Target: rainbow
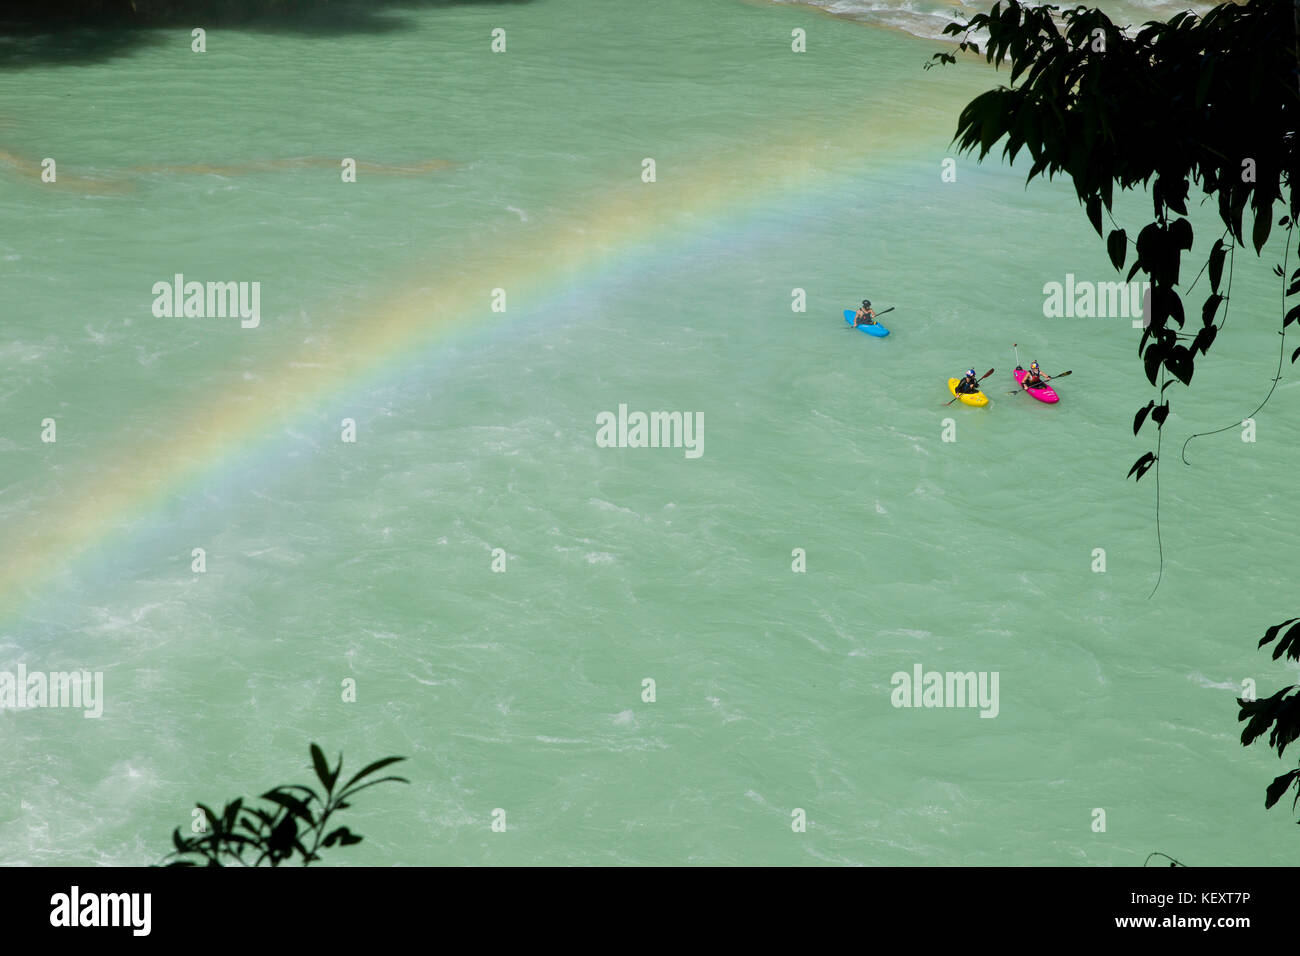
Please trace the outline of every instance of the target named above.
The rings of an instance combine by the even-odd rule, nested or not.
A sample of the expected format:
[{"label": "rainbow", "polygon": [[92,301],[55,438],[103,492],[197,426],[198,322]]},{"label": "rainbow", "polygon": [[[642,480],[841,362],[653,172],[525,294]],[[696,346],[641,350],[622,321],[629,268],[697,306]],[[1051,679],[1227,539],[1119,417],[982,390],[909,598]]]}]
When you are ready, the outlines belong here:
[{"label": "rainbow", "polygon": [[[842,124],[826,135],[799,128],[781,138],[766,137],[762,149],[739,149],[688,168],[660,166],[655,184],[639,181],[639,157],[630,157],[625,183],[610,187],[581,210],[542,225],[523,224],[511,237],[482,239],[457,262],[479,263],[466,269],[413,273],[393,283],[399,289],[342,327],[336,326],[293,354],[268,356],[249,382],[231,373],[231,388],[219,403],[197,404],[174,413],[155,430],[174,437],[169,441],[120,444],[80,471],[84,477],[3,533],[7,545],[0,557],[0,620],[17,616],[59,570],[93,555],[127,524],[164,508],[181,490],[270,439],[289,422],[329,404],[331,394],[381,380],[452,333],[491,321],[490,289],[507,288],[511,307],[543,300],[550,294],[579,290],[615,263],[640,252],[657,239],[681,243],[684,216],[742,214],[774,193],[783,198],[803,190],[821,190],[862,168],[858,141],[866,123]],[[872,134],[873,153],[887,152],[906,142],[904,116],[887,133],[877,113]]]}]

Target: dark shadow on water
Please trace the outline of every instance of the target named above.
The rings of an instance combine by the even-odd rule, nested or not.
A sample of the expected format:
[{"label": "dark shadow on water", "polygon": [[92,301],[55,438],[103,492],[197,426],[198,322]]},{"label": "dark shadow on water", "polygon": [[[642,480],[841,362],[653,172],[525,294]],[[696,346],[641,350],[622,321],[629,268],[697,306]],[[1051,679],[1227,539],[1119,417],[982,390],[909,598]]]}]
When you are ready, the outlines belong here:
[{"label": "dark shadow on water", "polygon": [[78,65],[109,60],[151,45],[158,40],[139,28],[64,26],[39,28],[32,24],[0,23],[0,69],[19,69],[63,65]]},{"label": "dark shadow on water", "polygon": [[223,28],[307,37],[335,37],[351,34],[381,34],[409,28],[412,21],[403,12],[465,6],[514,6],[536,0],[134,0],[134,11],[131,0],[1,0],[10,8],[0,15],[0,69],[80,65],[107,61],[157,44],[178,42],[172,31],[181,30],[188,36],[193,27],[202,27],[210,34]]}]

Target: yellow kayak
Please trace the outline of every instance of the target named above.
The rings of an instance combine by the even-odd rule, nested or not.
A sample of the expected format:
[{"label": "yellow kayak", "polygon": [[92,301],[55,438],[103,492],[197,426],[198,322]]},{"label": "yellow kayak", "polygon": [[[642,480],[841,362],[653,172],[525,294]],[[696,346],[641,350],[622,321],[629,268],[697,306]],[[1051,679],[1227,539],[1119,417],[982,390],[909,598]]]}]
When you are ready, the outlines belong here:
[{"label": "yellow kayak", "polygon": [[967,405],[979,407],[986,406],[989,401],[988,397],[983,392],[967,393],[959,394],[956,390],[956,386],[960,383],[961,379],[957,378],[948,378],[948,387],[953,395],[959,397],[961,402]]}]

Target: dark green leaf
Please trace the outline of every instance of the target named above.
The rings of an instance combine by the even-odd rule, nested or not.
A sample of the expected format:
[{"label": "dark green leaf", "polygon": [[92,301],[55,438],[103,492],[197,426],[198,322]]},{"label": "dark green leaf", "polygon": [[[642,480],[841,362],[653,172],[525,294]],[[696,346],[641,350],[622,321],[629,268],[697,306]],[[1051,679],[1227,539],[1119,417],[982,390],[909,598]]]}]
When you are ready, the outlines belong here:
[{"label": "dark green leaf", "polygon": [[1278,642],[1272,653],[1272,657],[1275,661],[1284,655],[1293,660],[1300,659],[1300,622],[1290,627]]},{"label": "dark green leaf", "polygon": [[1163,345],[1157,342],[1152,342],[1147,348],[1143,356],[1145,372],[1150,382],[1154,387],[1166,351]]},{"label": "dark green leaf", "polygon": [[235,828],[238,815],[242,806],[242,798],[237,798],[225,806],[223,814],[223,832],[230,832]]},{"label": "dark green leaf", "polygon": [[344,846],[353,845],[362,841],[362,837],[353,833],[346,827],[341,827],[331,832],[325,839],[323,844],[326,848],[332,846],[337,842]]},{"label": "dark green leaf", "polygon": [[1085,203],[1085,207],[1087,215],[1093,227],[1099,236],[1103,234],[1102,223],[1102,205],[1100,197],[1096,194],[1088,197]]},{"label": "dark green leaf", "polygon": [[406,759],[405,757],[399,756],[390,756],[369,764],[348,780],[342,789],[345,791],[352,786],[352,784],[371,774],[392,764]]},{"label": "dark green leaf", "polygon": [[1133,430],[1135,437],[1139,432],[1141,427],[1147,416],[1155,405],[1154,401],[1148,401],[1148,403],[1138,411],[1134,419]]},{"label": "dark green leaf", "polygon": [[1136,474],[1135,480],[1140,481],[1143,476],[1147,471],[1156,461],[1156,457],[1153,453],[1149,451],[1136,461],[1126,477],[1132,477]]},{"label": "dark green leaf", "polygon": [[1111,231],[1107,239],[1108,253],[1114,267],[1118,272],[1123,266],[1127,251],[1127,238],[1124,229],[1116,229]]},{"label": "dark green leaf", "polygon": [[1228,246],[1222,242],[1218,242],[1211,251],[1209,259],[1209,276],[1213,292],[1218,293]]},{"label": "dark green leaf", "polygon": [[1300,775],[1300,768],[1277,777],[1267,788],[1265,808],[1270,808],[1275,805],[1280,798],[1292,785]]},{"label": "dark green leaf", "polygon": [[1219,306],[1224,300],[1222,296],[1217,294],[1211,294],[1205,301],[1202,310],[1202,317],[1203,325],[1207,327],[1212,326],[1216,314]]},{"label": "dark green leaf", "polygon": [[409,783],[410,781],[404,778],[393,776],[388,776],[351,787],[341,793],[341,796],[351,797],[357,793],[372,786],[387,782],[396,782]]},{"label": "dark green leaf", "polygon": [[1257,254],[1261,252],[1269,236],[1271,227],[1271,202],[1264,206],[1257,207],[1252,235],[1252,241]]},{"label": "dark green leaf", "polygon": [[1217,326],[1210,325],[1201,329],[1197,334],[1192,346],[1193,351],[1199,350],[1202,355],[1206,354],[1216,337],[1218,330]]},{"label": "dark green leaf", "polygon": [[316,774],[325,789],[327,796],[331,791],[333,786],[334,778],[322,751],[316,743],[311,743],[310,749],[311,756]]},{"label": "dark green leaf", "polygon": [[1250,719],[1241,736],[1242,745],[1247,746],[1269,729],[1272,725],[1279,710],[1283,705],[1284,698],[1295,689],[1293,685],[1284,688],[1267,699],[1259,700],[1250,700],[1238,699],[1239,709],[1238,721]]},{"label": "dark green leaf", "polygon": [[1169,351],[1165,359],[1165,367],[1172,375],[1185,385],[1190,385],[1194,370],[1194,358],[1192,352],[1186,347],[1182,345],[1175,345]]},{"label": "dark green leaf", "polygon": [[309,807],[303,801],[281,789],[274,789],[262,794],[262,798],[280,805],[285,808],[290,817],[298,817],[310,826],[316,823]]},{"label": "dark green leaf", "polygon": [[1257,647],[1262,647],[1274,640],[1283,629],[1297,622],[1300,618],[1293,618],[1267,629],[1263,638],[1261,638]]}]

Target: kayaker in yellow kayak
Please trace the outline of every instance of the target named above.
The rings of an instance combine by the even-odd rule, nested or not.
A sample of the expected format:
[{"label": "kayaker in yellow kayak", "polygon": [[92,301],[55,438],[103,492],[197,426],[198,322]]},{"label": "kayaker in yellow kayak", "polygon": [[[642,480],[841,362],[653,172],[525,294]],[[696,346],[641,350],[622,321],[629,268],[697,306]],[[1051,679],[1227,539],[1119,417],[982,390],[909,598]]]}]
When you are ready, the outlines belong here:
[{"label": "kayaker in yellow kayak", "polygon": [[871,306],[870,301],[864,299],[861,306],[857,312],[853,325],[856,328],[861,325],[875,325],[875,313]]},{"label": "kayaker in yellow kayak", "polygon": [[965,375],[958,383],[955,387],[955,391],[959,394],[972,394],[980,392],[979,381],[976,371],[970,368]]}]

